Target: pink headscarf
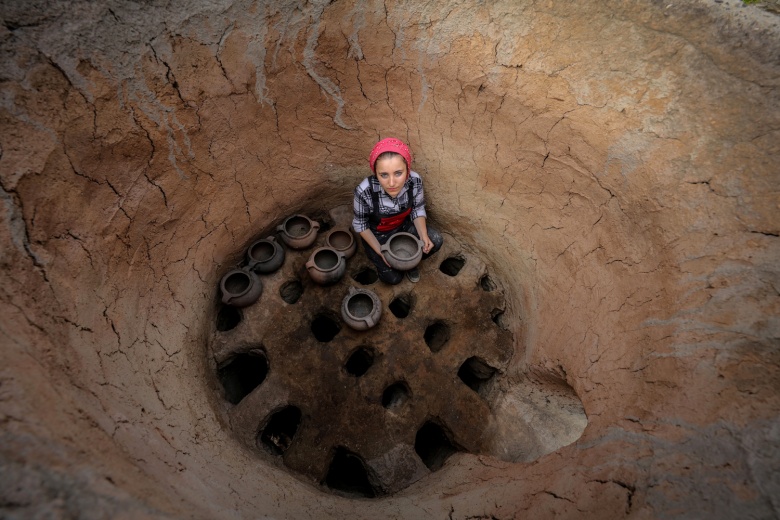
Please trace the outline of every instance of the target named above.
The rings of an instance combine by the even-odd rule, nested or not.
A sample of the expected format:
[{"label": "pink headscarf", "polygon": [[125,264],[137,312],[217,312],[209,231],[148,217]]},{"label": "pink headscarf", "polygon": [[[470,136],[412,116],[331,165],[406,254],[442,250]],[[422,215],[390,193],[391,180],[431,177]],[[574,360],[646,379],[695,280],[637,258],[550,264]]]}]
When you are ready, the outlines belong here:
[{"label": "pink headscarf", "polygon": [[399,139],[393,138],[385,138],[377,143],[372,150],[369,156],[369,161],[371,169],[375,174],[375,163],[380,154],[387,152],[394,152],[400,154],[405,159],[408,169],[411,170],[412,156],[411,151],[407,145]]}]

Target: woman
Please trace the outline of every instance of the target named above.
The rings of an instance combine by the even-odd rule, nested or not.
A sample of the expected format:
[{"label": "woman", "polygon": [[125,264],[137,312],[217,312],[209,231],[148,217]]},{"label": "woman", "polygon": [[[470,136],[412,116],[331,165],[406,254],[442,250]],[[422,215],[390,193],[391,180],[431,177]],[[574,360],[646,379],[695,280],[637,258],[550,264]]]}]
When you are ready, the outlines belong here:
[{"label": "woman", "polygon": [[[390,284],[399,284],[403,278],[403,272],[393,269],[386,261],[380,250],[381,245],[387,242],[391,236],[399,232],[409,232],[423,241],[423,260],[441,248],[444,239],[439,232],[427,226],[422,178],[417,173],[411,170],[412,156],[411,151],[405,143],[395,138],[386,138],[376,143],[369,156],[369,164],[374,175],[365,178],[355,190],[353,207],[354,211],[353,228],[360,235],[368,257],[376,267],[381,280]],[[417,282],[420,278],[419,272],[416,268],[406,273],[410,281]]]}]

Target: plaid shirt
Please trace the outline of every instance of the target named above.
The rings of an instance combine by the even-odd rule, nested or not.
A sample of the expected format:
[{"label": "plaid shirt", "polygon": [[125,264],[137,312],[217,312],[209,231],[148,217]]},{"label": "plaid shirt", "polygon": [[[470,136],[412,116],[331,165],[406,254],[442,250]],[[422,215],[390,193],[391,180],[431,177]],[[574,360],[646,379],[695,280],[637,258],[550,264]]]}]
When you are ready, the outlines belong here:
[{"label": "plaid shirt", "polygon": [[410,216],[412,221],[417,218],[427,216],[424,205],[424,196],[422,178],[413,170],[397,197],[390,197],[373,176],[365,178],[355,190],[354,195],[353,209],[354,215],[352,225],[355,232],[360,233],[369,228],[369,217],[374,209],[370,189],[379,193],[379,206],[380,218],[397,214],[407,209],[407,192],[411,183],[414,183],[414,192],[415,198]]}]

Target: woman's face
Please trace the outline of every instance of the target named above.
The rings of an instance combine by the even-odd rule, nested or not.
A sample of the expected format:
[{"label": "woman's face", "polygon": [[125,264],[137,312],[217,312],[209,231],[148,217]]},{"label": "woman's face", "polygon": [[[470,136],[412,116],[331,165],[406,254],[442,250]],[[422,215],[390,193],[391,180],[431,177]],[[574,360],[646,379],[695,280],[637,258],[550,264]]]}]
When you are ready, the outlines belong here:
[{"label": "woman's face", "polygon": [[401,156],[391,156],[377,160],[375,164],[376,176],[381,186],[389,196],[395,197],[399,194],[407,178],[407,167],[405,162]]}]

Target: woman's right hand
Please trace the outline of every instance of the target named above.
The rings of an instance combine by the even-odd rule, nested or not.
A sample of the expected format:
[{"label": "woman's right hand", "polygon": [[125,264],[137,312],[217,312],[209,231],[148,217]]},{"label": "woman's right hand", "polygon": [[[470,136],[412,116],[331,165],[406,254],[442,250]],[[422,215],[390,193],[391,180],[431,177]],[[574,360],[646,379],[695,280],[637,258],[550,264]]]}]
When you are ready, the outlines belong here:
[{"label": "woman's right hand", "polygon": [[387,266],[392,268],[388,262],[387,261],[383,254],[379,253],[382,258],[384,262]]}]

